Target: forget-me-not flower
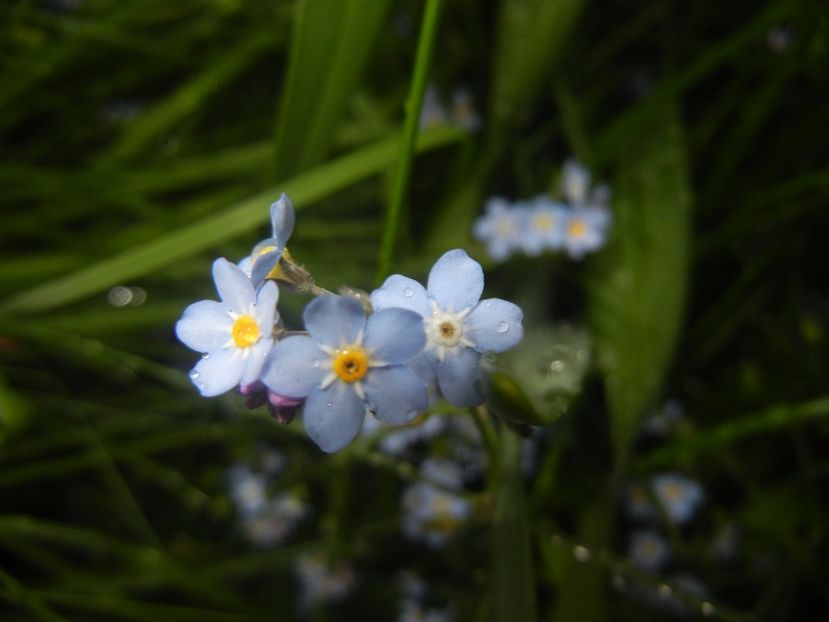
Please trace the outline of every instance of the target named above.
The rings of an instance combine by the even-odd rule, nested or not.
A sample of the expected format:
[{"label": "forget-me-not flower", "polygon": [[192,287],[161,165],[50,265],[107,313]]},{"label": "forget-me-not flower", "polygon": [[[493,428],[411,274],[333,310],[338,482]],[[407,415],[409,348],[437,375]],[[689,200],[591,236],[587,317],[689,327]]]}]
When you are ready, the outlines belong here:
[{"label": "forget-me-not flower", "polygon": [[267,278],[275,278],[279,277],[278,266],[279,261],[286,252],[286,244],[293,231],[295,222],[295,214],[292,202],[288,196],[283,193],[278,201],[272,204],[270,208],[272,227],[272,236],[257,243],[251,254],[240,262],[239,266],[251,279],[257,288],[261,286]]},{"label": "forget-me-not flower", "polygon": [[379,311],[366,318],[362,305],[355,299],[332,295],[324,295],[316,298],[306,306],[303,317],[309,336],[291,336],[279,341],[269,356],[262,374],[262,381],[273,391],[283,396],[306,399],[303,416],[305,427],[310,437],[326,452],[335,452],[347,445],[360,431],[366,410],[372,411],[378,419],[386,423],[401,424],[411,420],[429,404],[425,382],[404,365],[424,347],[425,339],[422,318],[411,311],[399,308]]},{"label": "forget-me-not flower", "polygon": [[666,473],[653,476],[651,483],[655,496],[671,521],[680,524],[688,522],[693,516],[697,508],[704,500],[704,491],[701,485],[697,482],[680,474],[674,473]]},{"label": "forget-me-not flower", "polygon": [[436,382],[445,398],[455,406],[474,406],[483,402],[480,384],[479,366],[482,353],[489,351],[502,352],[516,345],[523,336],[523,313],[516,304],[496,298],[480,300],[484,284],[483,269],[460,248],[446,252],[435,264],[428,277],[427,289],[412,279],[398,274],[388,277],[382,286],[371,294],[371,302],[376,311],[398,307],[412,310],[421,316],[426,334],[426,346],[410,365],[430,384]]},{"label": "forget-me-not flower", "polygon": [[545,251],[562,249],[565,239],[564,226],[568,219],[567,209],[559,203],[553,201],[543,194],[531,200],[525,209],[525,213],[522,221],[524,228],[521,238],[521,245],[525,253],[530,256],[538,255]]},{"label": "forget-me-not flower", "polygon": [[426,460],[421,466],[421,473],[427,481],[418,482],[407,488],[402,497],[402,505],[404,509],[403,526],[404,533],[410,538],[423,541],[432,546],[442,546],[456,533],[471,514],[472,508],[469,501],[455,492],[462,487],[462,474],[458,466],[445,460]]},{"label": "forget-me-not flower", "polygon": [[240,384],[247,385],[257,379],[273,342],[272,334],[278,296],[276,283],[269,283],[256,292],[251,281],[240,268],[222,257],[213,263],[213,277],[222,302],[203,300],[187,306],[175,329],[177,337],[191,349],[204,353],[203,357],[191,372],[189,376],[204,397],[220,395]]},{"label": "forget-me-not flower", "polygon": [[653,530],[639,530],[632,533],[630,537],[628,555],[634,565],[648,572],[656,573],[662,570],[670,558],[670,548],[668,543],[662,535]]},{"label": "forget-me-not flower", "polygon": [[501,197],[492,197],[486,203],[486,213],[477,219],[473,225],[473,236],[486,245],[488,256],[497,261],[502,261],[506,259],[514,252],[522,248],[522,238],[524,230],[523,218],[525,214],[524,210],[511,206],[507,200]]},{"label": "forget-me-not flower", "polygon": [[586,254],[601,248],[606,243],[610,217],[609,213],[606,209],[598,207],[575,207],[566,214],[563,230],[564,234],[563,246],[570,257],[574,259],[580,259]]}]

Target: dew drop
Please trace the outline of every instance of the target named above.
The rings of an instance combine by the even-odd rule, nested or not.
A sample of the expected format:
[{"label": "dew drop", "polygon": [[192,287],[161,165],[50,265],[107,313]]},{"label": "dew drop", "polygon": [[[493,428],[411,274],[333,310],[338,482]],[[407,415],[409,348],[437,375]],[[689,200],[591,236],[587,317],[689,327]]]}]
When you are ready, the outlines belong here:
[{"label": "dew drop", "polygon": [[318,360],[314,360],[312,365],[313,365],[314,368],[319,368],[321,364],[322,363]]},{"label": "dew drop", "polygon": [[708,601],[702,603],[701,610],[702,614],[706,617],[710,617],[714,615],[716,611],[714,605]]},{"label": "dew drop", "polygon": [[410,287],[406,287],[403,291],[403,295],[406,297],[412,297],[414,294],[414,290]]},{"label": "dew drop", "polygon": [[332,408],[333,406],[333,402],[329,402],[331,401],[327,402],[327,406],[328,408]]},{"label": "dew drop", "polygon": [[200,377],[200,373],[198,371],[194,370],[192,370],[189,375],[190,378],[195,381],[197,379]]},{"label": "dew drop", "polygon": [[204,354],[203,353],[202,358],[204,360],[208,360],[210,358],[210,354],[206,354],[208,353]]},{"label": "dew drop", "polygon": [[505,321],[501,321],[497,323],[496,328],[497,332],[502,333],[506,333],[509,329],[509,324]]}]

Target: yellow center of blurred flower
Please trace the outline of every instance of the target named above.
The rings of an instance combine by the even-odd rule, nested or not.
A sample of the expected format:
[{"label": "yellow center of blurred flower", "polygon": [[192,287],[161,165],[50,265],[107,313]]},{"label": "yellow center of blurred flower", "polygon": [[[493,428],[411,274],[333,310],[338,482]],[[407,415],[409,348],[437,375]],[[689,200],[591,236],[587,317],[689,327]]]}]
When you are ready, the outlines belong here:
[{"label": "yellow center of blurred flower", "polygon": [[369,358],[365,351],[358,347],[352,347],[336,352],[332,359],[332,368],[337,377],[343,381],[351,383],[361,380],[366,374],[369,368]]},{"label": "yellow center of blurred flower", "polygon": [[574,220],[569,223],[568,228],[568,234],[573,237],[581,237],[587,232],[587,228],[584,222],[580,220]]},{"label": "yellow center of blurred flower", "polygon": [[552,217],[548,214],[540,214],[535,217],[533,221],[534,228],[539,231],[549,231],[553,229],[554,222]]},{"label": "yellow center of blurred flower", "polygon": [[254,318],[248,315],[242,315],[236,319],[231,330],[232,337],[233,341],[238,348],[248,348],[255,344],[260,339],[260,330],[258,325]]}]

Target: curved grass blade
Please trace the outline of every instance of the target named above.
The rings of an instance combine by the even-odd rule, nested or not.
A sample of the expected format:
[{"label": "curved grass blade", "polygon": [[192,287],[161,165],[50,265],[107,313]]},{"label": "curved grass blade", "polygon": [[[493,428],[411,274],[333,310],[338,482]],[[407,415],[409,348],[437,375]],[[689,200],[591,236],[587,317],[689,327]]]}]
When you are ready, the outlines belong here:
[{"label": "curved grass blade", "polygon": [[[296,205],[301,207],[332,194],[342,188],[383,170],[395,159],[400,143],[399,135],[395,135],[321,166],[276,187],[270,188],[222,212],[66,276],[32,288],[0,304],[0,312],[18,312],[50,309],[75,301],[111,286],[150,272],[180,259],[194,254],[217,243],[264,224],[268,218],[267,205],[277,200],[282,192],[289,194]],[[418,150],[423,151],[446,145],[464,138],[464,132],[456,128],[442,127],[422,133],[418,141]]]}]

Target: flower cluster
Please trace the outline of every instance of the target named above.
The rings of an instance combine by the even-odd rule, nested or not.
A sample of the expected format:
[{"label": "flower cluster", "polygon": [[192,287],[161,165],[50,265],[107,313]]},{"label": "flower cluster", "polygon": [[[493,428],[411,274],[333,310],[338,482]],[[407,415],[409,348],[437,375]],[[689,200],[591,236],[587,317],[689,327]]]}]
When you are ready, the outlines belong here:
[{"label": "flower cluster", "polygon": [[[459,408],[483,403],[480,363],[483,352],[502,352],[516,345],[523,337],[522,310],[513,303],[495,298],[481,300],[484,283],[482,267],[459,248],[445,253],[433,266],[426,286],[400,274],[391,275],[380,288],[361,299],[322,291],[288,253],[286,243],[294,228],[294,210],[286,195],[271,207],[273,235],[255,246],[251,255],[236,265],[221,257],[213,263],[213,276],[221,301],[204,300],[188,306],[175,328],[178,339],[204,356],[189,375],[203,396],[216,396],[237,387],[250,408],[266,404],[280,421],[290,421],[301,407],[306,432],[327,453],[343,449],[360,431],[367,411],[384,424],[406,424],[427,408],[430,394],[438,393]],[[319,294],[303,310],[304,333],[289,333],[283,326],[276,308],[279,297],[277,283],[294,292]]]},{"label": "flower cluster", "polygon": [[480,128],[481,119],[475,108],[470,92],[464,86],[454,89],[451,100],[451,105],[447,106],[434,85],[430,85],[425,94],[421,110],[419,124],[422,129],[427,129],[433,127],[452,123],[470,132],[475,132]]},{"label": "flower cluster", "polygon": [[488,254],[496,261],[504,261],[512,254],[522,252],[529,256],[536,256],[547,251],[565,252],[573,259],[580,259],[602,247],[606,242],[611,219],[609,207],[610,192],[606,186],[590,187],[590,173],[576,161],[571,160],[564,164],[562,188],[563,202],[556,201],[545,195],[540,195],[525,201],[512,202],[500,197],[494,197],[487,202],[486,211],[473,225],[473,236],[486,245]]}]

